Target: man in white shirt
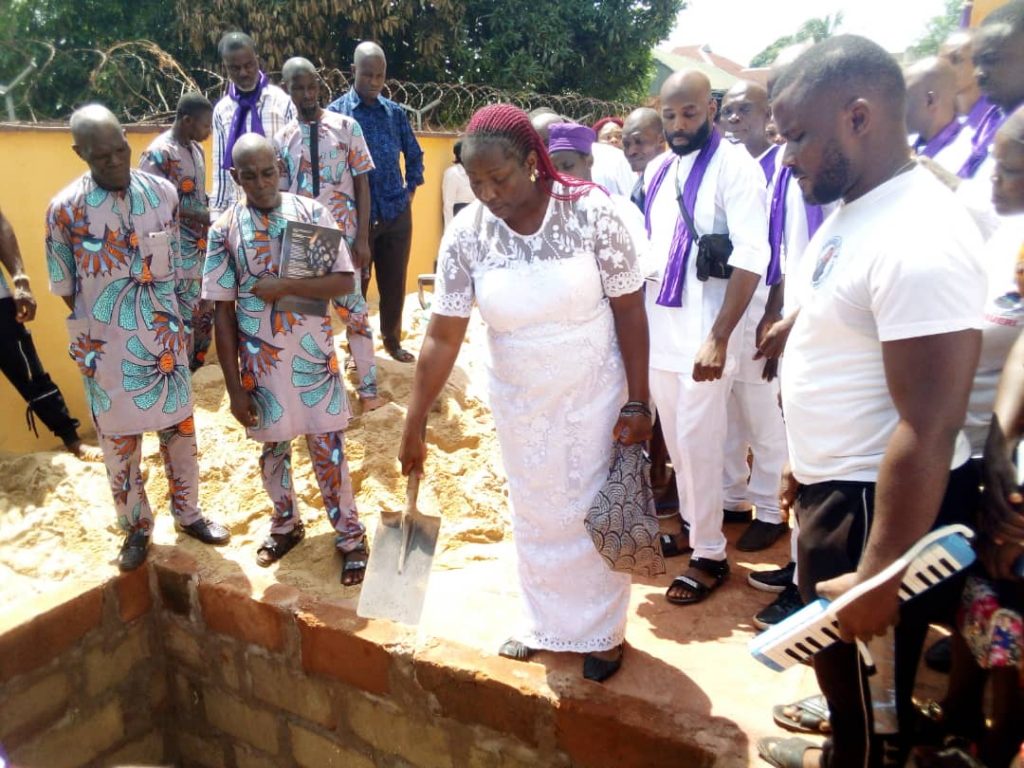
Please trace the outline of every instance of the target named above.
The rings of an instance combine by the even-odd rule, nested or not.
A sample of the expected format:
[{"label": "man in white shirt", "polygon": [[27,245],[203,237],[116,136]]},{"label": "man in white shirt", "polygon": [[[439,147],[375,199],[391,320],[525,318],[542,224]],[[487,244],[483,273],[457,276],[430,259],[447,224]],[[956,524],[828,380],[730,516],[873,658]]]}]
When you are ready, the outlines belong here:
[{"label": "man in white shirt", "polygon": [[467,174],[461,160],[461,148],[462,142],[460,138],[453,144],[454,163],[444,171],[442,178],[442,202],[444,226],[447,227],[452,218],[464,207],[476,199],[472,191]]},{"label": "man in white shirt", "polygon": [[268,77],[261,69],[254,40],[243,32],[229,32],[223,36],[218,44],[218,50],[230,82],[226,94],[215,104],[213,116],[213,183],[209,206],[213,221],[239,198],[239,189],[230,175],[232,148],[239,137],[250,132],[271,138],[296,116],[291,98],[280,88],[270,83]]},{"label": "man in white shirt", "polygon": [[643,176],[648,163],[665,151],[665,139],[660,117],[657,111],[649,107],[641,107],[630,113],[624,122],[623,131],[623,152],[633,172],[639,176],[629,198],[643,211],[644,205],[644,193]]},{"label": "man in white shirt", "polygon": [[[770,289],[767,280],[760,280],[747,309],[742,340],[737,350],[737,370],[733,380],[727,408],[728,423],[723,480],[725,522],[750,522],[736,544],[739,551],[759,551],[769,547],[789,530],[782,520],[778,505],[778,478],[786,461],[785,429],[778,403],[778,381],[763,376],[766,361],[754,359],[757,343],[756,332],[764,314]],[[766,190],[776,176],[776,160],[782,148],[769,142],[766,131],[770,111],[767,89],[752,81],[737,81],[723,97],[721,123],[728,137],[744,148],[761,165]],[[748,449],[753,452],[753,464],[748,468],[747,459]],[[755,508],[755,519],[750,521],[751,505]]]},{"label": "man in white shirt", "polygon": [[[794,509],[800,523],[799,564],[801,593],[807,601],[821,595],[831,600],[882,571],[934,526],[967,521],[978,489],[965,465],[970,450],[961,430],[978,355],[985,276],[976,256],[982,245],[976,227],[948,189],[910,159],[906,142],[904,81],[898,63],[878,45],[864,38],[844,35],[822,42],[798,58],[777,80],[772,112],[787,146],[784,161],[811,203],[843,202],[811,240],[797,276],[790,274],[786,308],[798,313],[787,343],[782,390],[792,472],[783,475],[783,506]],[[954,579],[931,589],[900,609],[897,577],[852,603],[839,614],[840,634],[868,642],[879,672],[870,678],[854,644],[838,642],[814,656],[814,669],[829,706],[832,735],[822,749],[799,739],[761,739],[758,752],[771,764],[787,768],[903,765],[909,749],[913,680],[928,623],[952,609],[959,586]]]},{"label": "man in white shirt", "polygon": [[[714,125],[716,106],[707,77],[698,71],[683,71],[668,77],[661,90],[661,117],[670,151],[648,164],[645,217],[649,228],[654,281],[645,293],[651,334],[650,367],[651,387],[676,475],[681,510],[689,529],[689,545],[694,550],[687,569],[669,588],[666,599],[679,605],[702,602],[729,574],[723,530],[722,478],[726,423],[726,404],[742,341],[744,313],[769,262],[764,175],[746,150],[723,140]],[[698,270],[701,235],[728,235],[732,249],[727,258],[731,273]]]},{"label": "man in white shirt", "polygon": [[912,64],[905,72],[907,97],[906,110],[906,120],[911,139],[911,145],[918,156],[928,157],[951,173],[957,173],[971,153],[971,138],[973,134],[958,117],[956,105],[957,89],[956,71],[945,61],[937,57],[928,57]]}]

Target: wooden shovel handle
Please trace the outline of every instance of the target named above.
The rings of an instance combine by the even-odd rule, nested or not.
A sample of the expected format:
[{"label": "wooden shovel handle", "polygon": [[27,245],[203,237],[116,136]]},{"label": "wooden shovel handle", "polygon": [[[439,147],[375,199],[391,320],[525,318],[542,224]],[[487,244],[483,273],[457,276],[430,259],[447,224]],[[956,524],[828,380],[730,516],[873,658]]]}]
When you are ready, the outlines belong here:
[{"label": "wooden shovel handle", "polygon": [[412,471],[408,476],[406,498],[406,514],[411,513],[416,507],[417,499],[421,476],[418,471]]}]

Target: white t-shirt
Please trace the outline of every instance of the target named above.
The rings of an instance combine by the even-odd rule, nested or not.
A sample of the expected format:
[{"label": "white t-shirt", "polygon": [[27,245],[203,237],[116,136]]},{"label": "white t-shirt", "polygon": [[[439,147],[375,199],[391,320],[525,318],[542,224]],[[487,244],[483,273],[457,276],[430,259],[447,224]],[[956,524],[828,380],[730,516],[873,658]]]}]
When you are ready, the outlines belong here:
[{"label": "white t-shirt", "polygon": [[602,186],[610,193],[629,197],[636,182],[636,176],[623,152],[616,147],[598,142],[594,142],[591,148],[593,163],[591,170],[592,181]]},{"label": "white t-shirt", "polygon": [[[835,480],[875,482],[886,447],[899,419],[888,390],[882,358],[882,343],[981,327],[981,314],[986,292],[986,276],[979,257],[982,243],[978,230],[955,196],[928,171],[918,166],[891,179],[851,203],[841,205],[811,239],[797,278],[789,284],[791,304],[800,312],[787,343],[782,390],[791,466],[798,481],[806,484]],[[960,466],[969,456],[969,446],[962,432],[958,437],[952,467]]]},{"label": "white t-shirt", "polygon": [[447,227],[454,215],[454,206],[461,203],[467,205],[476,199],[474,195],[464,166],[456,162],[446,169],[442,177],[442,201],[444,226]]},{"label": "white t-shirt", "polygon": [[979,228],[983,237],[987,239],[998,229],[1001,219],[995,209],[992,199],[992,178],[995,168],[995,162],[991,152],[981,164],[973,177],[963,180],[957,189],[956,194],[961,203],[965,206]]},{"label": "white t-shirt", "polygon": [[[694,152],[674,160],[679,169],[670,168],[651,205],[650,265],[656,273],[644,292],[650,330],[650,367],[680,373],[691,373],[694,357],[709,334],[723,304],[728,281],[714,278],[701,282],[696,275],[697,242],[691,245],[681,307],[665,307],[656,303],[677,221],[680,217],[677,198],[699,153]],[[760,275],[765,274],[769,259],[768,234],[764,172],[744,147],[722,141],[711,159],[697,194],[693,219],[698,235],[717,233],[728,234],[733,246],[729,265]],[[745,323],[742,319],[735,328],[729,344],[727,368],[734,370],[742,342]],[[645,188],[651,181],[665,159],[673,156],[669,150],[650,163],[645,172]]]},{"label": "white t-shirt", "polygon": [[1015,265],[1024,246],[1024,215],[1003,218],[1001,226],[985,245],[982,255],[983,265],[987,271],[987,298],[984,310],[981,353],[969,400],[965,431],[971,445],[972,456],[978,457],[982,455],[994,405],[997,385],[1007,357],[1024,324],[1024,302],[1017,291],[1014,275]]}]

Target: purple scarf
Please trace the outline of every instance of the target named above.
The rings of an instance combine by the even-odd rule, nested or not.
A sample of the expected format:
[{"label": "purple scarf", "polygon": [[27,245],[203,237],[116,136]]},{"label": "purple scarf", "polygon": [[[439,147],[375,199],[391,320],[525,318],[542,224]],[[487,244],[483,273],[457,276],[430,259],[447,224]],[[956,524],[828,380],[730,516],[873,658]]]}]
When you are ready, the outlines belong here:
[{"label": "purple scarf", "polygon": [[990,145],[995,135],[1005,118],[1004,114],[998,106],[992,104],[984,114],[972,139],[972,152],[958,172],[959,177],[965,179],[972,178],[989,154]]},{"label": "purple scarf", "polygon": [[775,145],[764,154],[758,161],[765,175],[766,184],[770,182],[775,173],[775,159],[779,149],[779,145]]},{"label": "purple scarf", "polygon": [[921,147],[917,152],[918,155],[931,158],[950,145],[958,136],[964,125],[964,124],[955,118]]},{"label": "purple scarf", "polygon": [[222,161],[222,168],[226,170],[233,168],[232,153],[234,145],[241,136],[247,132],[245,128],[246,118],[251,114],[251,132],[264,136],[264,131],[258,107],[259,100],[264,90],[269,85],[269,78],[264,72],[260,71],[260,76],[256,87],[249,93],[241,93],[233,82],[229,86],[227,95],[237,104],[225,145]]},{"label": "purple scarf", "polygon": [[[766,285],[773,286],[782,280],[781,260],[782,246],[785,228],[786,210],[786,200],[789,184],[792,178],[792,170],[787,166],[783,166],[779,173],[772,195],[769,218],[769,230],[770,260],[766,274]],[[823,221],[823,212],[820,206],[804,203],[809,238],[813,236]]]},{"label": "purple scarf", "polygon": [[969,112],[964,118],[964,122],[972,128],[977,130],[989,109],[993,105],[983,93],[976,101]]},{"label": "purple scarf", "polygon": [[[680,212],[677,218],[661,289],[656,302],[660,306],[681,307],[690,250],[694,240]],[[692,214],[695,205],[697,194],[709,164],[721,141],[721,133],[714,127],[706,144],[700,149],[685,182],[682,193],[676,200]],[[645,222],[647,233],[651,233],[651,212],[652,204],[671,167],[677,159],[674,155],[664,162],[652,179],[645,201]]]}]

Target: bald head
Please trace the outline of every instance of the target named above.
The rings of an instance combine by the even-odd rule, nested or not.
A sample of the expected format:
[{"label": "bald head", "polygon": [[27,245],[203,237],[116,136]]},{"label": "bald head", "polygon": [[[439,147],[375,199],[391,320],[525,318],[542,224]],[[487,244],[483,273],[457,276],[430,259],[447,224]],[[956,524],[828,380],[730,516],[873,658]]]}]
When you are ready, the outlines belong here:
[{"label": "bald head", "polygon": [[354,54],[353,65],[357,66],[369,60],[378,60],[386,64],[386,57],[383,49],[377,43],[370,41],[365,41],[357,45]]},{"label": "bald head", "polygon": [[803,41],[786,47],[781,50],[773,61],[769,70],[767,80],[767,91],[770,98],[774,95],[776,82],[785,69],[790,65],[801,55],[812,47],[814,43],[810,41]]},{"label": "bald head", "polygon": [[281,197],[279,188],[280,174],[277,157],[273,143],[265,137],[254,133],[246,133],[236,141],[232,150],[232,177],[244,190],[248,204],[262,210],[270,210],[280,205]]},{"label": "bald head", "polygon": [[292,57],[285,62],[282,68],[281,75],[283,83],[290,83],[294,76],[301,74],[317,76],[317,70],[313,63],[307,59],[302,57]]},{"label": "bald head", "polygon": [[771,146],[765,130],[770,117],[770,110],[767,90],[764,86],[752,81],[741,80],[736,82],[726,93],[722,100],[721,113],[723,127],[734,141],[742,144],[754,158],[759,156]]},{"label": "bald head", "polygon": [[656,110],[648,107],[641,107],[630,113],[624,121],[623,132],[623,151],[633,171],[641,174],[649,162],[662,152],[665,148],[661,117]]},{"label": "bald head", "polygon": [[660,92],[662,126],[669,148],[678,155],[686,155],[703,147],[711,133],[717,106],[712,96],[710,81],[704,73],[694,70],[685,70],[673,74],[665,80]]},{"label": "bald head", "polygon": [[937,57],[928,57],[912,65],[905,71],[906,93],[906,119],[908,132],[916,134],[925,141],[929,140],[956,118],[957,77],[954,68],[944,59]]},{"label": "bald head", "polygon": [[364,103],[369,105],[376,104],[379,97],[384,87],[387,73],[387,63],[383,49],[377,44],[371,41],[366,41],[359,44],[355,50],[353,62],[353,86],[356,92]]},{"label": "bald head", "polygon": [[69,120],[73,141],[73,148],[77,155],[87,163],[94,181],[102,188],[110,190],[123,190],[130,185],[131,150],[125,138],[123,129],[115,115],[103,105],[91,104],[82,107],[74,112]]}]

